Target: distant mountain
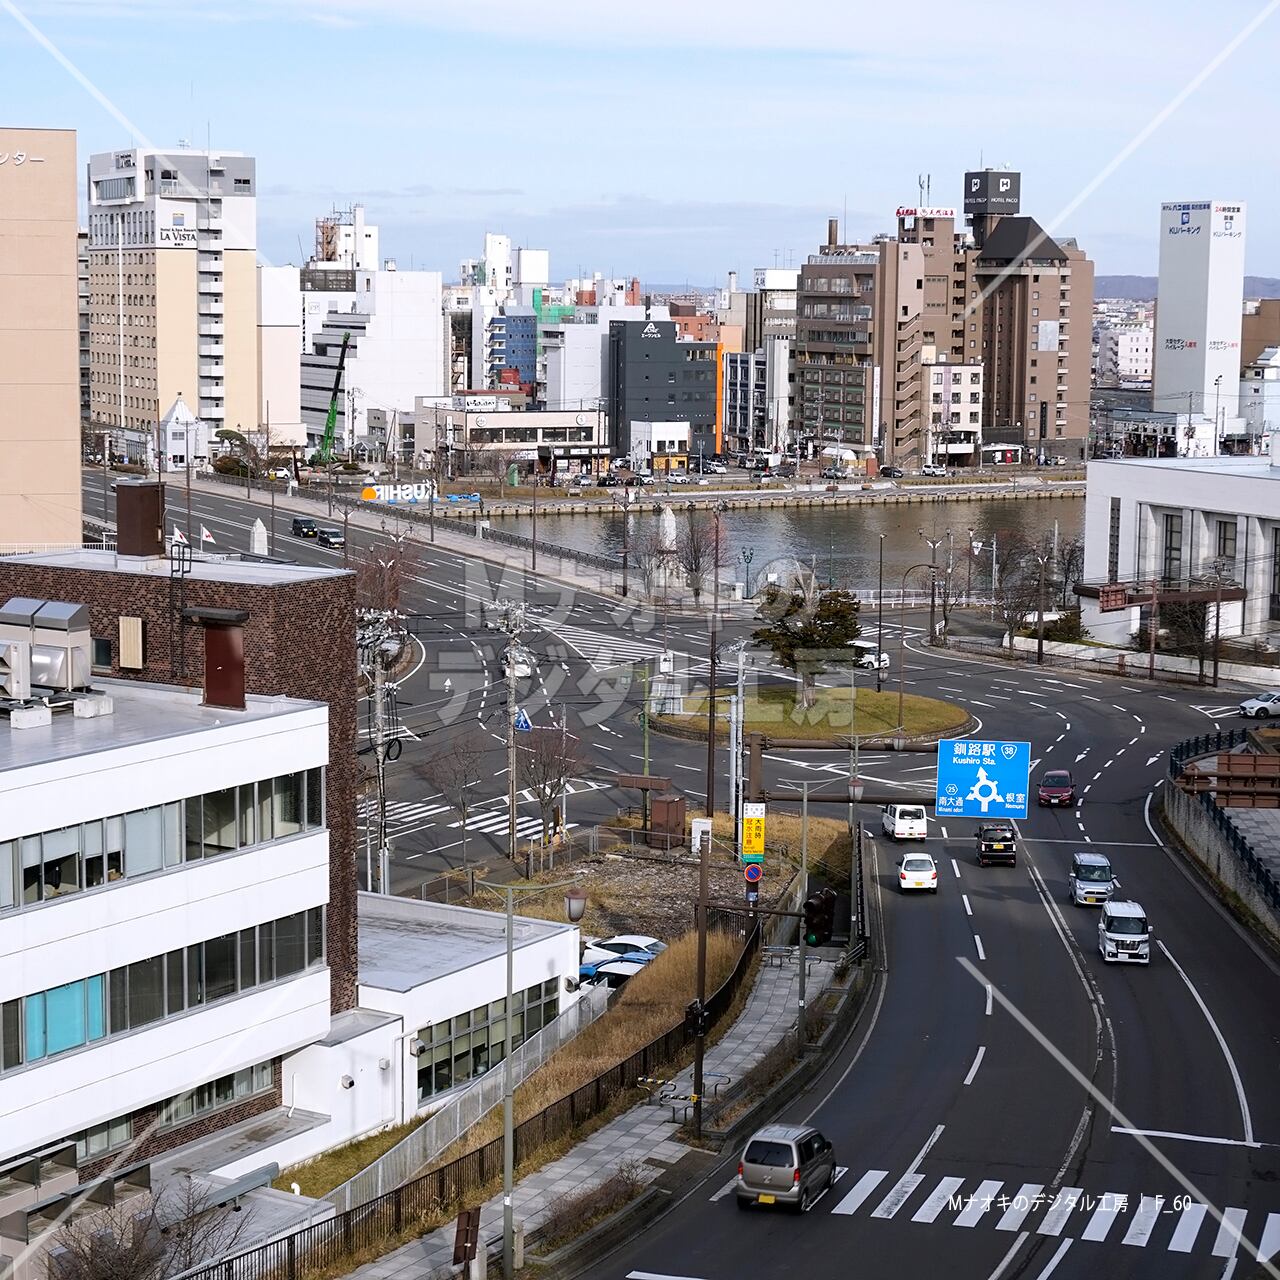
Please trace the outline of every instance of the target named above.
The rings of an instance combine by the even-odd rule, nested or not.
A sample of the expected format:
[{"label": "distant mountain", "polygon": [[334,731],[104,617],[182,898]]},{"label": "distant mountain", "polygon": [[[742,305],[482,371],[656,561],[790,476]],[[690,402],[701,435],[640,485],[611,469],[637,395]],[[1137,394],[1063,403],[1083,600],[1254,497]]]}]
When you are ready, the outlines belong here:
[{"label": "distant mountain", "polygon": [[[1151,301],[1157,297],[1157,277],[1129,275],[1097,275],[1095,279],[1094,293],[1096,298],[1123,298],[1138,301]],[[1280,297],[1280,278],[1248,276],[1244,277],[1244,297]]]}]

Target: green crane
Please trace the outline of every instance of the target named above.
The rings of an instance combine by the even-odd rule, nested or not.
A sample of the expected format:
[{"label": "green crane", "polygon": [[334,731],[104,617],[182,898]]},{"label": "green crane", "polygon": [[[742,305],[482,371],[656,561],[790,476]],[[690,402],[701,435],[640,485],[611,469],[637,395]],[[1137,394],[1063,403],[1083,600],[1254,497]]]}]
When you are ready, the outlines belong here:
[{"label": "green crane", "polygon": [[350,333],[345,331],[343,338],[332,391],[320,453],[322,464],[327,466],[332,460],[335,437],[337,411],[346,356],[350,339]]}]

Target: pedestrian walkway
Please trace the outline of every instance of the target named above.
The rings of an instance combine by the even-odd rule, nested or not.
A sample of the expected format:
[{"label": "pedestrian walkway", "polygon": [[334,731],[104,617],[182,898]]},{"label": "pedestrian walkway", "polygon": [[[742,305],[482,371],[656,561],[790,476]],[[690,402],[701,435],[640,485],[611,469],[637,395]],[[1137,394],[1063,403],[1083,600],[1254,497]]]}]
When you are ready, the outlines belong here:
[{"label": "pedestrian walkway", "polygon": [[[616,1173],[624,1162],[635,1162],[644,1181],[653,1181],[690,1150],[676,1137],[681,1124],[672,1120],[671,1106],[656,1101],[637,1105],[575,1146],[568,1154],[518,1182],[513,1193],[516,1220],[524,1223],[526,1234],[540,1225],[556,1201],[594,1189]],[[704,1071],[708,1092],[720,1077],[738,1081],[787,1035],[794,1033],[798,1003],[798,968],[794,963],[780,967],[762,966],[741,1017],[707,1053]],[[427,1280],[457,1274],[451,1263],[455,1229],[451,1223],[351,1273],[360,1280]],[[503,1221],[502,1198],[499,1194],[481,1207],[480,1242],[494,1245],[501,1240]],[[806,999],[810,1003],[830,983],[834,966],[825,960],[810,963]],[[692,1071],[687,1068],[675,1077],[670,1091],[686,1096],[692,1091]]]}]

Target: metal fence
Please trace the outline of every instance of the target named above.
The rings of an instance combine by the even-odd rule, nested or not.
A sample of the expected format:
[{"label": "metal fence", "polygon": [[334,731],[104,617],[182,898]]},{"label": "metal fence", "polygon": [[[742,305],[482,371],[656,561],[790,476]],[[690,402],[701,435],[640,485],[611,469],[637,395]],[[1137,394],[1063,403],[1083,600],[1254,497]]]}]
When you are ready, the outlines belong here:
[{"label": "metal fence", "polygon": [[[499,1063],[450,1100],[404,1139],[354,1177],[322,1197],[342,1212],[369,1202],[409,1180],[503,1100],[504,1066]],[[592,987],[572,1006],[514,1050],[511,1056],[514,1085],[519,1085],[561,1047],[588,1026],[608,1007],[608,990],[602,987]]]},{"label": "metal fence", "polygon": [[[337,1266],[361,1252],[389,1242],[430,1215],[452,1211],[502,1172],[504,1140],[500,1137],[445,1165],[422,1175],[373,1200],[248,1251],[185,1274],[185,1280],[296,1280],[307,1272]],[[622,1061],[516,1126],[512,1134],[516,1167],[545,1144],[565,1136],[647,1076],[674,1060],[692,1039],[682,1021]],[[706,1003],[711,1027],[730,1009],[760,944],[760,928],[751,928],[732,972]]]},{"label": "metal fence", "polygon": [[[1259,858],[1249,842],[1227,815],[1227,810],[1218,805],[1211,792],[1202,790],[1194,796],[1216,830],[1239,860],[1258,891],[1276,911],[1280,911],[1280,882],[1270,867]],[[1247,740],[1249,730],[1237,728],[1229,731],[1202,735],[1176,744],[1169,753],[1169,776],[1175,783],[1187,762],[1197,758],[1233,749]]]}]

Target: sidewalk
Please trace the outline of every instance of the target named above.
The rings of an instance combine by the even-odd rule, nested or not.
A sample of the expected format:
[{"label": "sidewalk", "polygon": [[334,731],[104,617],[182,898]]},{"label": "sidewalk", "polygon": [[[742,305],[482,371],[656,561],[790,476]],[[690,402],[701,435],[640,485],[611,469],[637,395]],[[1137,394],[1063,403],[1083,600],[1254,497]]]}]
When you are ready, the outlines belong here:
[{"label": "sidewalk", "polygon": [[[653,1181],[691,1150],[675,1137],[681,1124],[672,1122],[670,1106],[648,1102],[639,1104],[578,1144],[567,1154],[515,1184],[513,1195],[515,1220],[524,1224],[526,1236],[543,1222],[553,1201],[586,1192],[608,1180],[628,1160],[638,1163],[643,1180]],[[787,1035],[794,1032],[798,999],[798,969],[794,963],[779,967],[762,966],[741,1016],[715,1046],[707,1051],[704,1072],[710,1085],[718,1074],[738,1080]],[[455,1226],[451,1223],[350,1273],[361,1280],[428,1280],[457,1274],[452,1262]],[[500,1248],[503,1225],[502,1196],[498,1195],[481,1206],[480,1245]],[[811,963],[805,999],[810,1005],[830,983],[835,965],[825,960]],[[675,1093],[685,1095],[691,1093],[693,1071],[689,1067],[675,1078]]]}]

